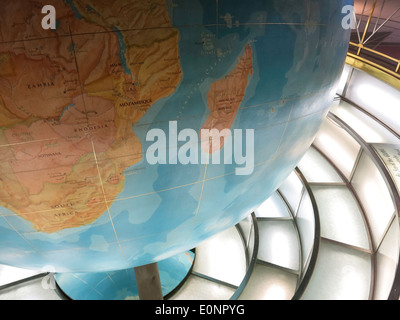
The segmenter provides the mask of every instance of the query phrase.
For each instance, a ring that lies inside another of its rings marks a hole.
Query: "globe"
[[[311,144],[332,102],[347,50],[350,31],[342,27],[342,8],[351,1],[311,0],[151,0],[39,0],[35,1],[15,0],[1,3],[0,24],[0,264],[40,270],[48,265],[56,272],[97,272],[126,269],[161,261],[188,251],[209,237],[233,226],[251,213],[273,193],[293,170]]]

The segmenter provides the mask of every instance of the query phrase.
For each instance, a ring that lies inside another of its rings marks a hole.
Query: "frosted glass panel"
[[[252,258],[254,253],[255,239],[255,229],[253,224],[252,227],[250,231],[250,234],[248,248],[248,256],[250,260]]]
[[[235,289],[213,282],[193,275],[190,275],[176,294],[174,294],[169,300],[229,300],[234,293]]]
[[[335,170],[330,164],[316,149],[311,147],[306,153],[300,162],[298,166],[308,182],[329,182],[333,183],[338,182],[343,182],[342,180]]]
[[[260,238],[259,244],[258,259],[264,261],[283,267],[294,270],[299,270],[299,246],[298,237],[292,221],[259,221],[258,225]]]
[[[343,129],[331,120],[328,117],[324,122],[313,144],[320,149],[335,165],[347,178],[350,178],[360,147],[358,143]]]
[[[34,275],[40,274],[40,272],[8,266],[4,265],[0,265],[0,286],[14,282],[20,280],[30,277]],[[44,269],[43,272],[45,272]]]
[[[296,216],[295,220],[297,224],[301,240],[301,247],[303,259],[303,269],[304,269],[311,254],[314,246],[315,228],[315,220],[313,208],[309,194],[305,192],[302,198],[297,216]]]
[[[208,239],[196,247],[196,257],[193,271],[197,272],[233,285],[239,286],[245,275],[246,271],[246,259],[243,242],[236,228],[234,227]]]
[[[26,282],[22,283],[16,286],[11,287],[0,291],[0,300],[61,300],[61,298],[54,289],[44,289],[41,281],[46,281],[48,280],[43,278],[39,278]]]
[[[320,217],[321,232],[321,236],[330,239],[366,249],[370,249],[366,228],[362,216],[362,214],[354,198],[346,186],[313,186],[312,190],[317,203]]]
[[[297,283],[297,276],[295,275],[273,267],[260,264],[256,264],[248,283],[238,300],[290,300],[294,295]]]
[[[278,193],[274,193],[258,208],[256,209],[254,213],[255,213],[256,217],[263,218],[289,218],[291,217],[287,207],[284,202],[282,198],[280,197]]]
[[[370,226],[375,247],[378,245],[394,213],[394,208],[391,197],[382,176],[373,162],[364,152],[359,162],[353,178],[352,184],[365,210]]]
[[[293,214],[296,214],[297,209],[301,198],[303,189],[303,185],[301,181],[295,172],[292,172],[286,180],[281,186],[279,190],[281,193],[285,198],[291,208]]]
[[[372,143],[398,143],[398,139],[391,133],[368,115],[354,107],[348,103],[341,100],[337,105],[333,106],[330,111],[336,115],[344,121],[362,137],[365,142]]]
[[[400,122],[397,120],[400,119],[400,91],[382,81],[375,78],[360,70],[354,69],[351,81],[346,95],[350,100],[359,105],[368,111],[400,133]]]
[[[389,295],[395,275],[399,257],[399,223],[397,218],[393,220],[390,228],[383,241],[380,247],[376,256],[376,267],[375,290],[375,294],[374,299],[379,300],[386,300]]]
[[[248,247],[251,234],[252,224],[252,216],[250,215],[244,219],[240,222],[238,224],[240,227],[243,234],[244,240],[245,238],[246,247]]]
[[[370,255],[364,252],[349,248],[339,244],[331,243],[325,240],[321,240],[319,253],[313,275],[302,297],[303,300],[365,300],[369,299],[371,271],[371,259]]]
[[[343,95],[344,89],[348,80],[350,72],[351,72],[352,68],[352,67],[347,64],[345,64],[344,67],[340,80],[338,85],[337,92],[338,94]]]

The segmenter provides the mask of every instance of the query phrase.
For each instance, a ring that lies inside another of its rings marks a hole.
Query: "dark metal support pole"
[[[159,274],[158,265],[157,263],[150,264],[134,268],[137,286],[140,300],[163,300],[163,296],[161,287],[161,283]]]

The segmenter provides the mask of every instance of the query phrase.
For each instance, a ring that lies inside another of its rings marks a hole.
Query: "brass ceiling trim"
[[[400,74],[392,71],[386,68],[359,56],[349,53],[348,54],[346,59],[346,63],[351,66],[366,72],[371,75],[389,84],[400,91]]]

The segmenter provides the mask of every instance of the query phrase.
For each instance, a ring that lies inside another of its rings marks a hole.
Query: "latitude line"
[[[282,97],[278,99],[271,101],[266,101],[262,103],[254,104],[256,105],[239,106],[238,111],[247,109],[252,108],[258,108],[274,106],[279,107],[284,99],[285,102],[290,102],[298,100],[305,99],[318,95],[325,92],[331,86],[325,85],[321,87],[321,90],[316,91],[294,97]],[[172,120],[183,121],[190,119],[195,119],[203,117],[203,114],[196,114],[196,115],[174,119]],[[160,124],[169,122],[171,119],[160,121],[149,123],[144,123],[136,127],[138,128],[143,127],[152,124]],[[315,111],[318,112],[320,111]],[[306,116],[309,114],[305,115]]]
[[[40,37],[24,39],[20,39],[4,41],[0,41],[0,44],[8,44],[13,43],[44,40],[55,39],[63,37],[78,36],[85,36],[90,35],[101,34],[114,33],[114,30],[103,30],[105,31],[87,32],[79,32],[66,34],[61,34],[54,36],[44,37]],[[161,29],[173,29],[186,28],[209,27],[226,27],[226,24],[222,23],[196,24],[187,25],[171,26],[163,27],[163,26],[143,28],[134,28],[122,29],[118,31],[122,32],[145,31]],[[298,22],[245,22],[240,24],[240,26],[244,26],[271,25],[282,25],[305,26],[309,27],[320,26],[326,26],[329,24],[319,23],[311,23],[313,24]]]
[[[29,144],[40,142],[53,141],[58,139],[56,138],[51,138],[47,139],[44,139],[29,141],[15,142],[17,143],[6,144],[0,145],[0,148],[6,147],[10,147],[18,145]]]
[[[231,175],[235,174],[235,170],[227,173],[206,179],[200,180],[192,183],[162,190],[155,191],[150,193],[138,195],[131,197],[120,199],[115,199],[114,201],[130,199],[157,193],[166,192],[166,191],[194,185],[199,183],[203,183],[202,188],[202,193],[203,191],[205,181],[209,181],[225,177]],[[47,251],[43,253],[38,250],[26,239],[7,221],[6,216],[17,216],[21,217],[20,215],[15,213],[13,214],[1,214],[0,210],[0,216],[2,216],[6,221],[14,230],[24,240],[36,251],[40,254],[45,254],[55,252],[59,252],[75,250],[80,250],[83,248],[66,248],[59,250]],[[267,159],[254,164],[254,169],[262,166],[266,164],[275,160],[283,151],[278,149],[273,156]],[[129,239],[124,239],[123,242],[127,242],[135,240],[139,238],[133,238]],[[117,242],[121,247],[119,239],[117,237]],[[110,200],[106,200],[105,202],[113,202]],[[200,206],[200,199],[198,205],[198,209]],[[24,232],[24,234],[30,233],[32,232]],[[51,211],[49,210],[43,210],[46,211]],[[115,242],[109,243],[114,244]],[[35,211],[31,213],[36,213]],[[106,204],[108,209],[107,203]]]
[[[132,199],[140,197],[145,196],[156,194],[173,190],[190,186],[201,183],[205,180],[199,180],[197,181],[183,185],[181,185],[169,188],[151,192],[146,193],[123,198],[117,198],[113,200],[106,200],[109,202],[120,201]]]
[[[66,248],[55,250],[46,251],[45,253],[63,252],[70,251],[77,251],[86,249],[81,247],[77,247],[75,248]],[[254,168],[256,168],[266,164],[276,159],[279,155],[280,154],[275,154],[274,156],[266,160],[260,162],[254,165]],[[225,176],[231,175],[235,174],[235,171],[231,171],[233,172],[225,173],[225,174],[210,178],[204,180],[204,182],[224,177]],[[144,238],[146,236],[140,236],[140,237],[125,239],[121,241],[125,243],[137,240],[138,239]],[[202,180],[201,180],[191,184],[197,184],[203,182]],[[109,245],[113,245],[117,242],[108,242]],[[154,193],[156,193],[165,191],[167,190],[161,190],[157,192]],[[183,186],[178,186],[174,188],[171,189],[175,189]],[[151,234],[153,235],[151,236],[159,234],[157,232],[156,234]],[[136,197],[143,196],[144,195],[140,195]]]
[[[123,201],[141,197],[143,196],[147,196],[160,193],[169,191],[194,185],[217,179],[234,174],[235,174],[235,171],[233,171],[205,179],[203,175],[203,180],[200,180],[186,184],[173,187],[146,193],[122,198],[118,198],[111,200],[106,198],[100,202],[96,202],[96,204],[105,203],[112,203],[116,201]],[[50,209],[42,210],[31,212],[23,213],[24,215],[31,214],[43,213],[52,211],[57,210],[64,210],[64,208],[58,208],[54,209]],[[272,157],[258,163],[254,165],[255,168],[267,163],[268,162],[273,160],[280,154],[278,153]],[[0,211],[0,216],[4,216],[3,217],[19,215],[14,213],[12,214],[1,214]],[[81,208],[86,208],[83,204]],[[206,170],[204,174],[206,175]],[[75,208],[79,209],[80,207]]]
[[[190,186],[208,181],[218,179],[230,175],[235,174],[235,170],[224,174],[193,182],[169,188],[132,196],[129,197],[119,198],[112,200],[105,198],[104,203],[112,203],[116,201],[122,201],[141,197],[169,191]],[[276,159],[281,153],[279,149],[281,148],[279,144],[275,153],[271,157],[267,159],[254,164],[254,169]],[[32,214],[41,213],[57,210],[63,210],[63,208],[59,208],[55,209],[49,209],[23,213],[24,215],[28,214]],[[286,130],[288,123],[301,118],[317,114],[322,112],[325,110],[319,111],[311,114],[296,118],[291,119],[286,122],[286,128],[283,130]],[[11,214],[1,214],[0,210],[0,216],[6,217],[9,216],[16,216],[14,215],[21,216],[15,213]],[[101,201],[96,203],[102,203]],[[82,207],[86,207],[83,204]]]

